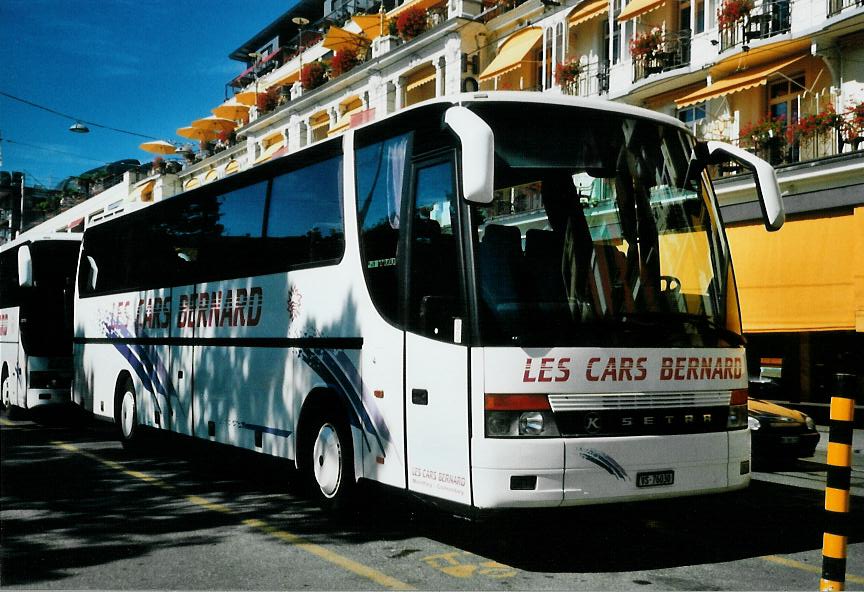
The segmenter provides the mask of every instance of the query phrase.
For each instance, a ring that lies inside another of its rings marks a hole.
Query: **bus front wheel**
[[[118,398],[119,407],[116,412],[116,420],[118,424],[121,443],[124,447],[129,447],[136,441],[139,431],[138,427],[137,408],[135,391],[131,381],[127,381],[124,386],[120,390]]]
[[[345,422],[328,414],[321,414],[310,424],[309,441],[305,447],[307,456],[305,464],[308,483],[313,497],[326,509],[341,510],[349,506],[355,483],[353,449],[350,430]]]

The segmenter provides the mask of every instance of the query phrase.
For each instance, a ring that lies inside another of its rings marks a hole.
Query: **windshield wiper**
[[[622,320],[633,319],[631,320],[639,319],[643,323],[647,320],[655,320],[658,322],[651,324],[656,326],[659,322],[664,322],[672,320],[690,324],[695,326],[699,329],[707,329],[732,346],[744,345],[747,342],[743,336],[719,324],[711,318],[706,316],[692,313],[678,312],[667,313],[659,312],[654,313],[625,313],[621,315]]]

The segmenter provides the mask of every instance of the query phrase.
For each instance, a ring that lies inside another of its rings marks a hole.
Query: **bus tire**
[[[135,390],[131,379],[127,378],[118,390],[115,401],[115,421],[118,427],[118,433],[121,444],[125,448],[132,448],[138,442],[140,429],[139,427],[137,413],[137,400]]]
[[[303,464],[305,476],[310,494],[320,506],[327,510],[340,511],[349,508],[355,487],[354,462],[353,448],[350,427],[341,415],[332,411],[323,411],[312,416],[305,432],[307,441],[303,448],[306,457]]]

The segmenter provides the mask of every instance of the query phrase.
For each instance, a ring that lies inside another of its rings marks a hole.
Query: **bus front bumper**
[[[479,439],[474,441],[472,453],[474,502],[478,508],[552,507],[654,499],[730,491],[747,487],[750,479],[750,440],[748,429],[719,433],[666,436],[642,436],[621,438]]]

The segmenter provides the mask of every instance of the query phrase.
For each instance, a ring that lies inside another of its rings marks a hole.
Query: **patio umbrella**
[[[215,139],[218,137],[218,132],[196,127],[186,126],[188,127],[177,128],[177,134],[185,138],[197,141],[207,141]]]
[[[237,127],[237,123],[233,120],[211,115],[210,116],[193,121],[191,125],[194,127],[217,132],[228,131],[232,130]]]
[[[233,98],[211,110],[214,115],[218,117],[233,120],[238,120],[247,118],[250,106],[239,103]]]
[[[175,151],[175,146],[167,141],[161,140],[158,140],[145,142],[138,146],[143,150],[152,153],[161,155],[168,154],[173,154]]]
[[[368,46],[369,40],[360,35],[332,25],[328,30],[322,44],[326,48],[330,49],[337,52],[348,48],[356,50]]]
[[[266,94],[262,91],[246,90],[248,91],[243,91],[234,95],[234,100],[241,104],[251,106],[255,106],[257,103],[257,96]]]

